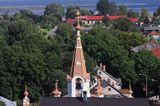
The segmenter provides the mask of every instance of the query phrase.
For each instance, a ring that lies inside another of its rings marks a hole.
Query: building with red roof
[[[105,17],[105,16],[78,16],[80,17],[76,17],[79,18],[81,20],[82,24],[87,25],[93,25],[97,23],[100,23],[101,24],[103,20]],[[107,19],[108,17],[109,21],[113,21],[120,18],[128,18],[125,16],[106,16]],[[67,18],[66,23],[73,24],[76,22],[76,19],[68,19]],[[138,18],[129,18],[129,20],[133,23],[137,23],[138,22]]]
[[[154,56],[155,56],[160,59],[160,46],[155,48],[154,48],[151,50]]]

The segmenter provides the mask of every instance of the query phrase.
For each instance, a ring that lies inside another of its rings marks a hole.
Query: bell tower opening
[[[82,97],[82,79],[81,78],[77,78],[76,81],[76,87],[75,85],[76,93],[76,97]]]

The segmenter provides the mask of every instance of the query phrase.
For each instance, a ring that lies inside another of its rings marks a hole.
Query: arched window
[[[78,78],[76,80],[76,90],[78,90],[82,89],[82,79]]]

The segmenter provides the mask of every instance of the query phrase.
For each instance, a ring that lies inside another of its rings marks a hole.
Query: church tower
[[[90,97],[90,73],[87,73],[85,61],[83,53],[83,47],[82,49],[81,39],[80,30],[81,28],[79,22],[79,17],[80,13],[81,12],[77,11],[77,22],[76,31],[77,29],[76,41],[74,53],[72,63],[70,75],[67,75],[68,87],[68,96],[73,97]]]

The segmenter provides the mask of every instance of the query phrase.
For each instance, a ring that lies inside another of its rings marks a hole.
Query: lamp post
[[[145,76],[146,89],[146,98],[148,95],[148,75],[146,74],[138,74],[144,76]]]

